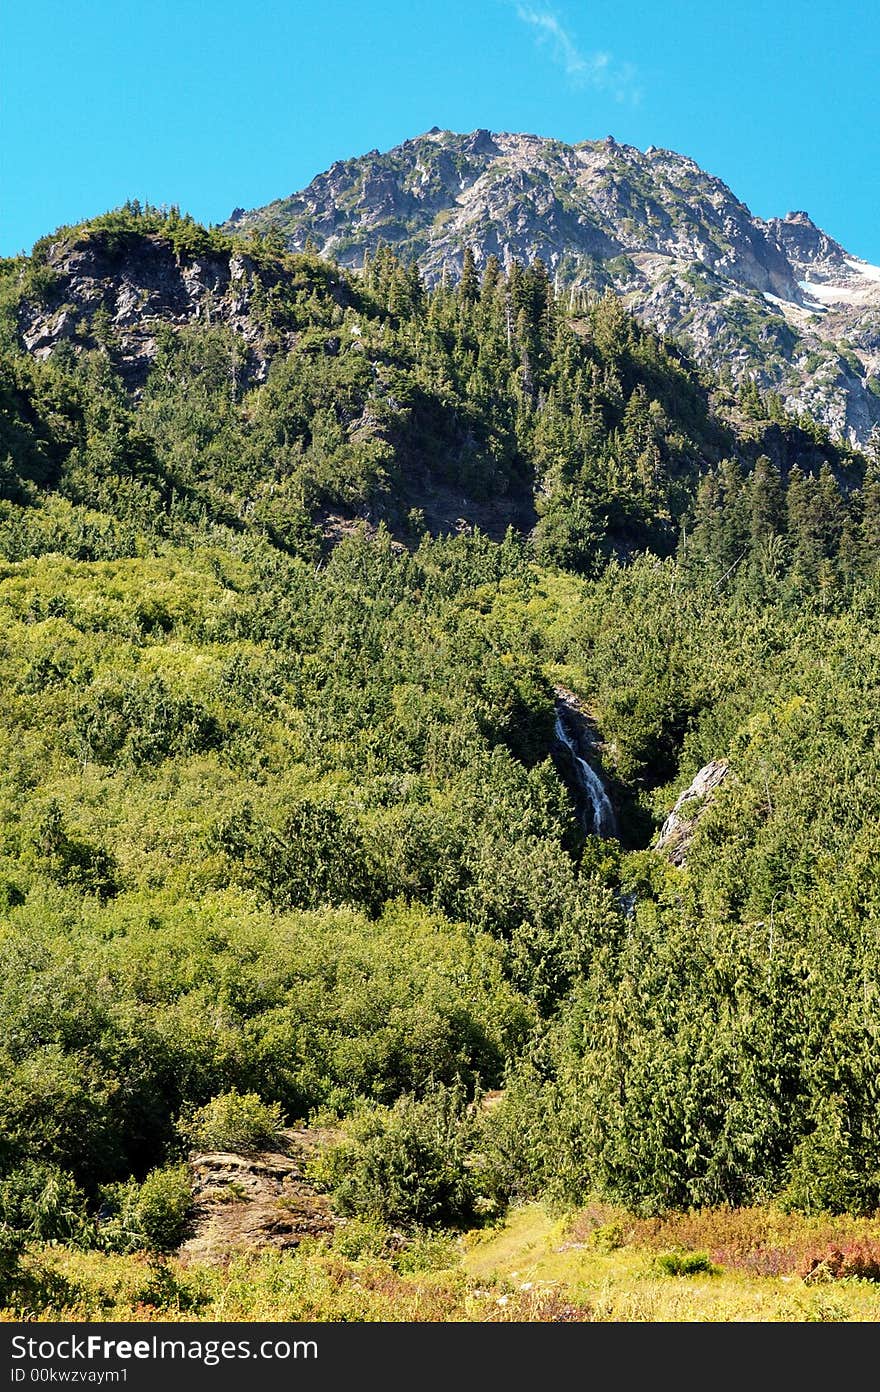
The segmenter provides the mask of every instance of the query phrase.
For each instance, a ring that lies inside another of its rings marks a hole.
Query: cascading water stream
[[[575,744],[564,725],[561,713],[557,708],[555,724],[555,733],[557,738],[567,749],[571,756],[578,786],[592,809],[592,832],[599,837],[607,837],[616,835],[616,820],[614,812],[601,780],[592,767],[581,757]]]

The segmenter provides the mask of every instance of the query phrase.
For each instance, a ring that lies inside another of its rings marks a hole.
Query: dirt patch
[[[193,1232],[180,1249],[182,1259],[219,1262],[232,1251],[270,1249],[283,1250],[295,1247],[305,1238],[332,1233],[338,1224],[327,1196],[319,1192],[304,1171],[310,1157],[335,1137],[333,1132],[325,1130],[290,1129],[281,1134],[282,1149],[246,1155],[223,1152],[195,1153],[189,1158],[193,1176]]]

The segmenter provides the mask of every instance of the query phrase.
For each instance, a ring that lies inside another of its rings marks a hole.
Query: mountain
[[[249,212],[236,208],[226,226],[240,232],[278,227],[291,248],[302,249],[309,240],[345,267],[356,267],[384,241],[403,257],[415,256],[428,282],[459,276],[467,247],[480,267],[493,253],[505,264],[540,257],[575,301],[581,291],[613,287],[645,323],[684,342],[703,365],[778,392],[790,410],[822,421],[837,438],[864,444],[880,421],[880,270],[846,251],[800,211],[767,221],[756,218],[726,185],[684,156],[651,146],[644,152],[609,138],[572,145],[532,135],[476,131],[465,136],[436,128],[383,154],[374,149],[360,158],[337,162],[302,191]]]
[[[40,239],[31,255],[0,260],[0,1312],[16,1320],[148,1313],[302,1318],[482,1314],[487,1278],[437,1268],[461,1255],[460,1231],[500,1219],[509,1200],[588,1205],[583,1256],[607,1285],[607,1254],[589,1232],[702,1209],[707,1256],[748,1274],[779,1269],[779,1209],[880,1214],[880,994],[880,751],[875,707],[880,643],[880,449],[861,452],[785,412],[778,394],[719,380],[624,309],[618,296],[559,292],[543,261],[494,263],[432,286],[386,245],[356,274],[272,235],[238,236],[166,210],[132,204]],[[846,254],[801,218],[759,235],[743,213],[736,238],[739,273],[788,294],[846,279]],[[835,1248],[825,1263],[810,1227],[805,1271],[875,1278],[880,1244]],[[244,1238],[282,1250],[225,1262]],[[431,1303],[409,1304],[420,1270],[432,1284]],[[665,1247],[686,1232],[650,1223]],[[751,1206],[774,1199],[764,1230]]]
[[[385,525],[404,542],[472,527],[500,540],[509,526],[531,536],[540,555],[589,570],[613,553],[624,557],[645,546],[668,553],[695,502],[699,483],[727,456],[746,477],[763,454],[784,489],[795,466],[816,481],[824,466],[846,495],[859,487],[865,464],[847,442],[834,442],[825,428],[785,412],[778,396],[701,374],[685,351],[623,310],[619,296],[560,295],[542,261],[488,264],[481,284],[474,274],[429,288],[386,244],[357,275],[307,250],[287,252],[280,237],[207,230],[178,212],[130,205],[40,239],[31,254],[0,266],[0,408],[0,460],[7,459],[0,494],[21,500],[48,486],[84,504],[104,496],[115,515],[122,471],[125,508],[161,527],[166,508],[264,530],[297,553],[319,551],[358,524]],[[827,557],[838,552],[837,524],[816,544]],[[816,244],[822,270],[834,261],[833,245]],[[730,481],[722,482],[718,505],[730,512]],[[803,550],[791,528],[791,559]],[[61,391],[57,410],[44,404]]]

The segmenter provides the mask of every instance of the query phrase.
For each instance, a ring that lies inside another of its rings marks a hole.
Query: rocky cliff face
[[[168,238],[155,234],[115,236],[101,232],[86,231],[72,240],[62,237],[47,249],[45,264],[45,287],[38,296],[24,296],[18,309],[19,333],[23,346],[37,358],[47,357],[60,342],[67,341],[75,348],[93,348],[100,342],[110,350],[115,364],[128,386],[137,388],[144,380],[157,351],[157,336],[163,327],[225,325],[237,333],[247,353],[241,373],[247,381],[262,381],[267,369],[269,353],[256,301],[278,276],[240,251],[228,252],[209,251],[199,255],[177,255]]]
[[[299,193],[252,212],[236,209],[227,225],[236,229],[277,226],[297,250],[311,237],[319,249],[354,267],[384,240],[405,256],[416,255],[428,281],[459,274],[465,249],[471,247],[479,265],[494,253],[504,262],[542,257],[576,305],[579,292],[614,287],[643,319],[663,333],[681,339],[711,369],[729,368],[735,379],[753,375],[763,388],[778,390],[792,411],[812,414],[840,438],[864,443],[880,420],[880,270],[850,255],[799,211],[767,222],[755,217],[726,185],[683,156],[653,147],[644,152],[608,139],[571,145],[535,136],[477,131],[465,136],[435,129],[384,154],[377,152],[335,164]]]

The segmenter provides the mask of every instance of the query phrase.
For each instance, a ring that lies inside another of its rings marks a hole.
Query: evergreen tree
[[[872,458],[868,464],[861,493],[861,518],[859,540],[861,567],[866,573],[871,573],[880,562],[880,458]]]
[[[753,420],[761,420],[766,418],[766,412],[756,383],[752,377],[747,377],[742,382],[739,393],[739,402],[741,410],[746,417]]]
[[[792,550],[793,561],[801,579],[808,584],[816,583],[823,554],[821,542],[817,532],[815,500],[816,484],[814,479],[796,466],[789,473],[786,492],[787,529]]]
[[[724,459],[719,468],[719,480],[721,500],[721,514],[722,562],[726,571],[735,567],[748,555],[750,540],[749,534],[748,499],[741,466],[735,458]]]
[[[770,536],[781,533],[784,529],[785,515],[784,490],[779,472],[767,456],[762,454],[757,461],[745,489],[750,544],[755,553],[759,552]]]
[[[481,297],[484,301],[493,299],[498,285],[502,278],[501,266],[497,256],[493,252],[487,259],[481,283]]]
[[[814,497],[814,525],[823,556],[830,560],[836,557],[842,529],[845,509],[839,486],[827,461],[822,464]]]
[[[458,288],[459,298],[463,304],[470,304],[477,301],[479,293],[479,289],[472,248],[467,246],[463,255],[462,270]]]

